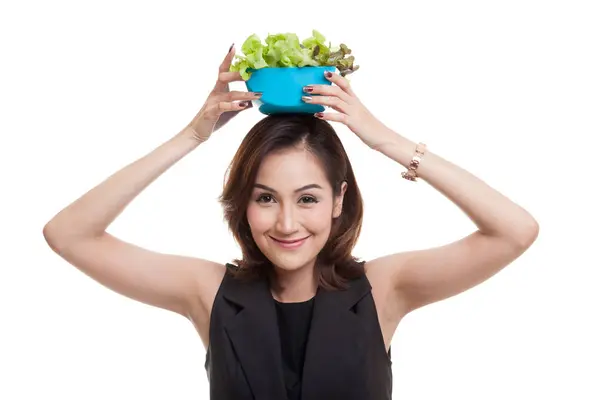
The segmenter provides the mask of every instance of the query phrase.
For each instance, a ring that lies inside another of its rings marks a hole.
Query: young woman
[[[390,343],[401,318],[417,308],[456,295],[488,279],[521,255],[536,239],[539,228],[534,218],[526,211],[466,171],[386,127],[369,112],[343,77],[333,74],[326,76],[333,84],[308,87],[306,101],[329,106],[339,113],[270,115],[248,131],[231,164],[227,181],[220,199],[230,229],[242,250],[242,258],[223,264],[201,259],[153,252],[125,242],[105,232],[108,226],[142,190],[192,150],[205,143],[211,135],[261,94],[229,91],[229,83],[241,79],[239,72],[228,72],[234,55],[232,47],[220,67],[218,79],[204,106],[185,129],[144,157],[121,169],[60,212],[44,228],[44,237],[56,253],[100,283],[128,297],[181,314],[193,322],[207,350],[206,365],[212,399],[361,399],[391,399],[392,384]],[[478,227],[475,232],[445,246],[384,256],[361,262],[351,254],[360,232],[363,215],[362,200],[351,165],[337,135],[327,120],[346,124],[366,145],[408,168],[402,177],[415,182],[417,175],[462,209]]]

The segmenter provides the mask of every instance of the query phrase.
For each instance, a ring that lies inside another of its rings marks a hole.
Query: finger
[[[347,120],[347,115],[342,113],[326,113],[321,112],[313,114],[315,117],[321,119],[331,121],[340,122],[345,124]]]
[[[232,82],[238,80],[234,75],[233,81],[225,77],[221,80],[218,80],[213,89],[211,95],[216,96],[221,100],[225,100],[229,99],[230,101],[235,99],[221,96],[231,92],[229,89],[229,82]],[[228,74],[239,74],[239,72],[228,72]],[[245,91],[244,92],[236,91],[239,93],[249,93]]]
[[[234,44],[232,44],[227,54],[221,64],[219,68],[219,72],[225,72],[229,71],[229,69],[232,63],[232,61],[235,55],[235,48]]]
[[[229,92],[224,92],[215,94],[214,97],[216,101],[228,101],[230,102],[238,100],[256,100],[261,97],[253,92],[241,91],[231,91]]]
[[[240,110],[227,111],[218,116],[217,122],[215,124],[213,130],[217,130],[218,129],[225,124],[234,117],[240,112],[244,109],[248,109],[253,107],[252,103],[250,102],[248,106]]]
[[[239,71],[235,71],[233,72],[219,72],[215,85],[213,89],[214,92],[222,92],[229,91],[229,83],[236,81],[244,81]]]
[[[331,85],[310,85],[305,87],[305,92],[311,94],[318,94],[323,95],[336,96],[348,103],[352,102],[352,97],[347,93],[343,91],[340,87]]]
[[[344,77],[338,74],[330,72],[331,71],[325,71],[324,74],[325,78],[334,83],[343,90],[343,91],[351,96],[354,96],[354,92],[353,92],[351,87],[350,86],[350,82]]]
[[[337,97],[333,96],[325,96],[320,95],[316,96],[303,96],[302,99],[304,102],[314,104],[319,104],[331,107],[340,112],[347,113],[348,111],[348,104]]]
[[[219,70],[217,80],[215,84],[214,91],[227,91],[229,87],[228,84],[231,82],[238,80],[242,80],[241,76],[239,72],[230,72],[229,70],[232,64],[233,60],[235,56],[235,48],[233,44],[228,53],[223,61],[219,67]]]
[[[217,82],[219,82],[223,84],[227,84],[236,81],[243,81],[243,79],[239,71],[235,71],[231,72],[227,71],[228,72],[219,72],[217,79]]]
[[[234,102],[221,101],[208,107],[207,113],[214,117],[219,117],[221,114],[232,111],[240,111],[252,107],[252,103],[248,101]]]

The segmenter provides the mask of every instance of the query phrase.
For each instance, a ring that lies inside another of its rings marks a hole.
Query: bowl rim
[[[250,67],[246,68],[247,73],[248,72],[254,72],[262,70],[272,70],[291,69],[301,69],[305,68],[324,69],[335,69],[338,67],[334,66],[306,66],[300,67],[296,66],[294,67],[267,67],[256,69]]]

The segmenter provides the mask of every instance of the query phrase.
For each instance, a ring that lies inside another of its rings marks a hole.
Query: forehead
[[[283,188],[290,187],[296,188],[303,185],[313,183],[319,183],[323,184],[327,182],[325,172],[318,158],[304,148],[292,148],[270,153],[262,161],[257,174],[257,182],[270,186],[273,185]]]

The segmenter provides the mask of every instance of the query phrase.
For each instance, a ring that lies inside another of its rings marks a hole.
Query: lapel
[[[349,289],[341,291],[327,291],[319,287],[316,294],[310,330],[307,343],[302,385],[303,399],[320,399],[339,392],[340,387],[349,387],[352,379],[360,379],[360,366],[363,362],[365,329],[353,307],[372,289],[365,275],[350,282]],[[283,373],[281,347],[275,307],[267,278],[245,283],[232,278],[223,296],[241,309],[225,323],[225,328],[256,400],[269,399],[283,399],[287,398]]]
[[[363,398],[355,391],[356,384],[364,380],[363,370],[365,365],[364,357],[366,348],[365,343],[365,325],[356,312],[355,305],[370,292],[371,287],[365,275],[359,278],[349,282],[349,289],[341,291],[327,291],[319,288],[315,300],[312,320],[307,345],[303,372],[302,391],[302,398],[313,400],[340,398],[348,399]]]
[[[283,374],[278,326],[276,319],[276,312],[268,281],[264,279],[258,279],[251,282],[242,282],[232,278],[223,295],[241,309],[238,313],[230,318],[225,324],[226,331],[231,341],[252,392],[256,400],[277,399],[283,399],[287,398]]]

